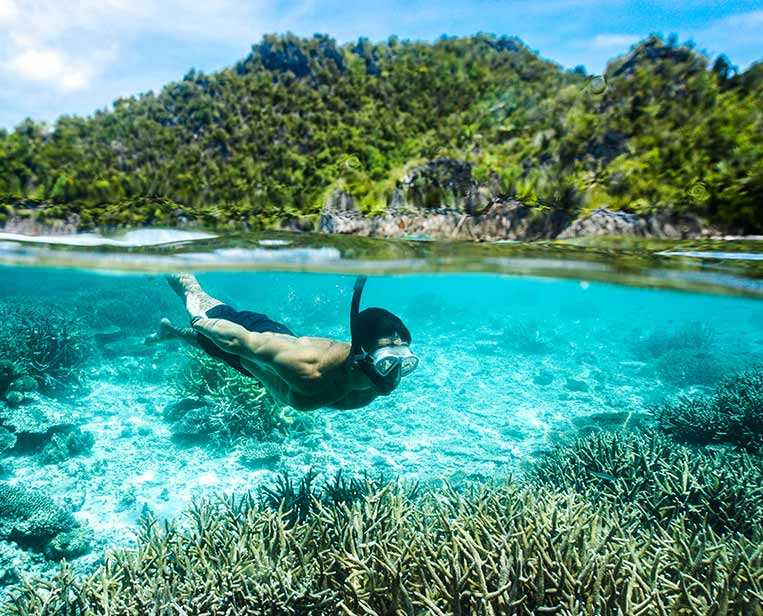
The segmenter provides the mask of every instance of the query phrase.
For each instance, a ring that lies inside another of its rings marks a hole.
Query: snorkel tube
[[[359,308],[362,295],[367,279],[366,275],[359,275],[356,279],[354,284],[350,315],[351,349],[349,359],[353,361],[364,357],[365,355],[362,350],[361,345],[358,339],[357,324],[357,317],[359,312]]]
[[[353,364],[357,364],[372,383],[378,392],[383,395],[389,395],[396,387],[400,380],[400,369],[386,376],[380,375],[374,368],[367,353],[363,350],[359,337],[357,318],[360,310],[360,302],[367,279],[366,275],[359,275],[356,279],[354,284],[350,315],[351,348],[346,365],[348,370]]]

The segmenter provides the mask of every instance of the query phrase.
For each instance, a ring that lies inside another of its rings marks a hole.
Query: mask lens
[[[401,371],[401,376],[406,376],[413,372],[417,368],[418,364],[418,358],[414,356],[410,356],[412,357],[407,357],[402,360]]]
[[[399,361],[399,359],[393,356],[389,356],[379,359],[375,364],[375,368],[378,373],[382,375],[386,375],[393,370],[396,365]]]

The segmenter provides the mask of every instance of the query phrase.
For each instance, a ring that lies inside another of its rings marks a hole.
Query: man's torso
[[[298,376],[304,372],[297,359],[291,364],[283,363],[277,367],[242,357],[241,364],[251,375],[260,380],[275,399],[299,410],[312,410],[322,407],[342,409],[352,409],[365,406],[379,395],[372,387],[360,389],[353,388],[352,383],[357,380],[345,364],[350,345],[323,338],[302,337],[298,338],[287,336],[299,347],[300,353],[294,356],[302,354],[319,358],[320,365],[318,370],[320,374],[317,378],[302,379]]]

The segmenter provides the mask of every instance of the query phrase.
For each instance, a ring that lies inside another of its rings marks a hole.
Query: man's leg
[[[183,301],[190,317],[198,316],[205,317],[207,311],[216,306],[222,304],[222,302],[208,295],[201,287],[195,276],[188,274],[169,274],[166,278],[170,286]],[[158,331],[145,338],[145,344],[150,344],[164,340],[179,339],[198,346],[198,335],[191,327],[176,327],[166,317],[160,321]]]
[[[194,346],[198,346],[198,335],[192,327],[175,327],[167,317],[161,319],[157,332],[151,334],[145,338],[144,343],[148,345],[163,341],[177,339],[190,344]]]
[[[196,277],[191,274],[170,274],[166,277],[170,286],[184,302],[188,313],[191,318],[196,316],[205,317],[208,310],[223,303],[205,292],[201,287]]]

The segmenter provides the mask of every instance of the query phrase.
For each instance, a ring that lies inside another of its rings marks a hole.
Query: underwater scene
[[[607,279],[597,265],[613,259],[585,251],[588,267],[570,268],[570,258],[523,260],[515,253],[501,253],[515,268],[410,268],[411,260],[388,258],[398,250],[438,251],[438,247],[377,242],[383,260],[365,260],[364,249],[339,251],[361,259],[327,267],[318,248],[295,249],[288,263],[266,256],[288,240],[261,240],[256,252],[216,252],[198,241],[144,255],[136,248],[123,268],[84,267],[92,249],[46,247],[44,264],[32,245],[4,244],[0,284],[0,614],[763,614],[763,324],[760,282],[748,273],[755,255],[738,254],[733,276],[720,259],[692,271],[656,267],[659,257],[646,257],[649,269]],[[145,268],[184,252],[195,255],[192,268]],[[321,374],[292,374],[310,363],[317,347]],[[235,264],[241,255],[259,260],[257,269]],[[211,267],[222,255],[233,259],[224,271]],[[53,266],[55,253],[61,262],[85,259],[76,267]],[[112,265],[123,253],[100,253]],[[367,272],[364,290],[355,276]]]

